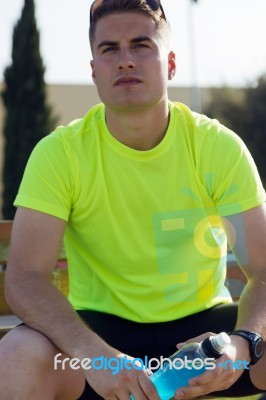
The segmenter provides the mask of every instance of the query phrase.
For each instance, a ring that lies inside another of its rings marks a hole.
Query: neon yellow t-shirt
[[[265,201],[265,194],[252,158],[240,138],[216,121],[192,112],[182,104],[169,102],[170,121],[167,133],[159,145],[149,151],[137,151],[118,142],[109,132],[105,122],[105,110],[102,104],[96,106],[82,119],[75,121],[67,127],[60,127],[40,142],[31,155],[15,204],[44,212],[68,221],[65,237],[70,279],[70,292],[69,299],[75,309],[86,309],[111,313],[134,321],[145,322],[157,322],[177,319],[203,310],[219,303],[230,302],[231,298],[224,284],[226,260],[226,240],[220,225],[218,214],[224,216],[238,213],[257,206]]]

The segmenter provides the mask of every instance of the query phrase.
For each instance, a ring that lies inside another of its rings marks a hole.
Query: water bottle
[[[230,337],[224,332],[222,332],[214,336],[207,338],[200,343],[189,343],[185,345],[179,350],[170,356],[168,360],[164,362],[163,367],[157,370],[150,378],[156,387],[161,400],[168,400],[173,397],[176,390],[181,387],[187,386],[190,379],[201,374],[207,370],[215,368],[214,360],[220,357],[223,353],[225,346],[231,343]]]

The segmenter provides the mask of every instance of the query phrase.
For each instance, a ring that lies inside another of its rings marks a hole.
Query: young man
[[[266,226],[265,195],[255,165],[245,146],[235,134],[214,121],[192,112],[182,104],[168,102],[167,83],[175,75],[175,56],[169,47],[169,27],[160,2],[153,0],[109,0],[93,2],[90,15],[90,38],[93,56],[92,75],[103,103],[90,110],[84,118],[66,127],[61,127],[41,141],[32,154],[15,203],[18,208],[14,222],[11,251],[6,276],[6,297],[13,310],[25,323],[4,336],[1,342],[1,400],[97,399],[129,399],[131,394],[137,399],[159,400],[147,370],[132,368],[130,361],[136,358],[168,356],[176,350],[176,344],[190,339],[201,340],[212,332],[242,330],[231,335],[232,344],[219,361],[252,361],[251,369],[216,368],[191,381],[189,386],[176,391],[175,399],[186,399],[221,391],[220,396],[232,396],[263,392],[266,388],[265,374],[266,362],[262,347],[266,332],[265,282],[266,278]],[[226,256],[225,232],[248,278],[248,284],[238,306],[232,303],[224,284]],[[69,301],[50,284],[49,277],[56,262],[64,234],[69,266],[70,292]],[[91,369],[79,368],[74,358],[83,361],[89,358],[98,361]],[[110,360],[118,365],[126,357],[127,365],[114,375]]]

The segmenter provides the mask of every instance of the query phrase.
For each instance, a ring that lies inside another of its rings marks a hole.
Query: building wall
[[[56,113],[59,117],[59,124],[67,124],[74,119],[82,117],[92,106],[100,102],[96,87],[95,86],[75,85],[50,85],[48,88],[48,97],[50,102],[54,108]],[[170,100],[183,102],[190,107],[192,106],[191,96],[192,92],[190,88],[184,87],[170,87],[168,90]],[[206,89],[202,91],[202,96],[206,99],[207,91]]]

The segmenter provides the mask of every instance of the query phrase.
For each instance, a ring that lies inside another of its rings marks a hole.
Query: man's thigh
[[[182,342],[206,332],[211,331],[216,332],[232,330],[235,324],[237,315],[237,306],[232,304],[229,306],[218,306],[206,311],[174,321],[158,323],[139,323],[130,321],[113,315],[91,311],[77,311],[84,321],[109,344],[127,355],[144,360],[148,358],[150,360],[153,358],[167,357],[176,351],[176,344]],[[100,398],[86,383],[86,388],[83,395],[79,400],[84,400],[88,398],[95,400]]]
[[[160,356],[167,357],[176,351],[176,344],[182,342],[206,332],[213,332],[218,333],[224,331],[228,332],[233,330],[236,324],[238,307],[237,303],[225,305],[219,305],[203,312],[174,321],[159,323],[138,323],[126,320],[112,315],[95,312],[80,311],[79,314],[98,334],[112,346],[133,357],[143,359],[160,358]],[[254,387],[250,380],[249,371],[245,371],[241,378],[230,389],[216,394],[219,397],[235,397],[260,393],[261,391]],[[100,398],[87,384],[83,395],[80,400],[88,398],[96,400]]]
[[[108,314],[91,311],[77,311],[82,319],[97,333],[112,346],[132,356],[139,356],[139,354],[155,356],[162,352],[163,357],[169,355],[176,351],[176,344],[182,342],[206,332],[213,332],[230,331],[234,328],[237,317],[237,303],[225,305],[220,305],[207,310],[178,320],[159,323],[140,323],[131,321]]]

